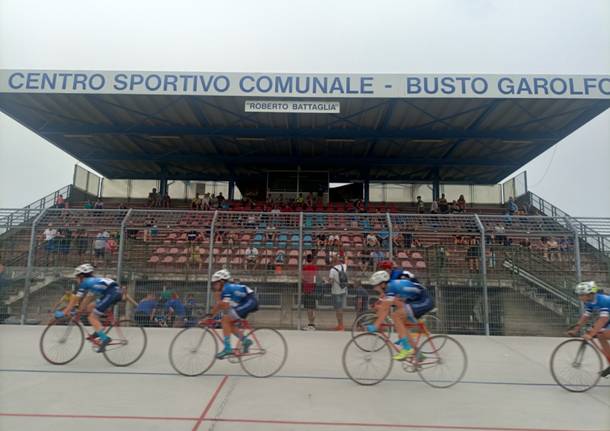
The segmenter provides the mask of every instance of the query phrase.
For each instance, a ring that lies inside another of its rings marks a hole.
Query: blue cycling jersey
[[[610,295],[605,295],[598,292],[595,296],[594,301],[584,303],[585,310],[584,314],[588,316],[595,311],[599,312],[600,317],[606,317],[610,316]]]
[[[254,293],[254,291],[248,287],[244,285],[236,284],[225,284],[222,291],[221,295],[221,299],[224,300],[228,299],[235,303],[240,303],[244,301],[248,296]]]
[[[94,294],[98,296],[103,296],[111,292],[114,292],[120,288],[117,282],[111,279],[98,277],[87,277],[81,282],[75,296],[81,297],[88,293]]]
[[[168,301],[167,301],[164,308],[167,312],[171,308],[176,316],[184,316],[186,313],[185,307],[183,303],[178,299],[172,299]]]
[[[397,297],[403,301],[414,302],[427,298],[428,295],[426,289],[421,285],[410,280],[402,279],[398,280],[390,280],[385,291],[386,297]]]

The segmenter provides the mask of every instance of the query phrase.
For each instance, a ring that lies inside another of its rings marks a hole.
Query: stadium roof
[[[271,170],[330,170],[333,182],[366,179],[373,181],[431,181],[437,174],[441,182],[496,183],[610,107],[610,77],[497,76],[347,75],[175,74],[164,72],[106,72],[0,71],[0,110],[69,154],[109,178],[242,179]]]

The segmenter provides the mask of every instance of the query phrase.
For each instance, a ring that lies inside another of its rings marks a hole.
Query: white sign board
[[[331,102],[331,101],[302,100],[288,101],[266,100],[247,100],[245,103],[245,112],[251,112],[286,113],[314,113],[318,114],[323,113],[331,113],[336,114],[340,113],[340,102],[336,101]]]
[[[194,95],[290,98],[316,98],[320,99],[337,98],[511,98],[610,99],[610,75],[520,75],[430,74],[299,74],[176,72],[91,71],[27,70],[0,70],[0,93],[45,93],[100,94],[180,95],[185,96]]]

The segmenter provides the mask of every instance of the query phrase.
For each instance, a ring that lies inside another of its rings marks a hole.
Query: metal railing
[[[446,215],[216,211],[51,209],[38,212],[35,222],[15,224],[0,238],[0,284],[3,294],[1,315],[13,322],[42,322],[65,289],[73,287],[72,268],[83,262],[92,262],[100,275],[116,278],[137,300],[149,293],[166,296],[170,291],[189,301],[203,313],[211,304],[210,275],[221,267],[230,270],[234,278],[256,290],[262,306],[253,319],[265,324],[280,327],[300,328],[311,320],[311,303],[316,304],[315,323],[320,327],[333,327],[337,324],[329,280],[333,265],[340,261],[347,264],[350,285],[344,317],[346,326],[374,295],[368,285],[368,278],[381,260],[392,259],[396,265],[415,274],[429,289],[437,304],[438,314],[449,332],[479,334],[557,334],[576,317],[572,287],[578,279],[593,277],[604,287],[610,286],[610,268],[599,261],[598,256],[577,247],[584,241],[563,217],[529,216],[480,216],[469,214]],[[610,218],[595,222],[600,226],[610,225]],[[13,215],[26,221],[25,209],[23,215]]]

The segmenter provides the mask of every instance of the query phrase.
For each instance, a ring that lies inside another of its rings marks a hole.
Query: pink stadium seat
[[[407,259],[408,257],[407,253],[403,251],[402,251],[398,253],[397,258],[402,259]]]
[[[412,252],[412,258],[415,259],[423,259],[423,258],[422,254],[418,252],[414,252],[413,254]]]
[[[159,255],[164,254],[168,253],[167,252],[166,248],[160,247],[155,250],[155,254]]]
[[[402,267],[408,269],[413,268],[413,266],[409,260],[403,260],[401,264]]]
[[[174,247],[169,250],[169,254],[173,254],[171,255],[177,254],[179,253],[179,249],[175,247]]]
[[[324,259],[322,258],[318,258],[315,263],[318,267],[322,267],[326,265],[326,263]]]
[[[288,265],[291,266],[296,266],[298,263],[298,259],[294,258],[290,258],[288,262]]]
[[[148,263],[158,263],[160,259],[158,256],[154,255],[149,258]]]
[[[177,238],[177,234],[175,233],[170,233],[167,237],[167,239],[172,240],[178,239]]]
[[[298,257],[299,253],[299,251],[297,250],[290,250],[288,254],[288,256],[293,257]]]
[[[426,268],[426,264],[425,261],[421,260],[416,262],[416,268],[420,269],[424,269]]]
[[[176,263],[181,264],[185,264],[187,261],[187,257],[185,256],[181,256],[177,259]]]
[[[175,259],[171,256],[166,256],[162,261],[162,263],[167,264],[171,264],[174,260]]]

